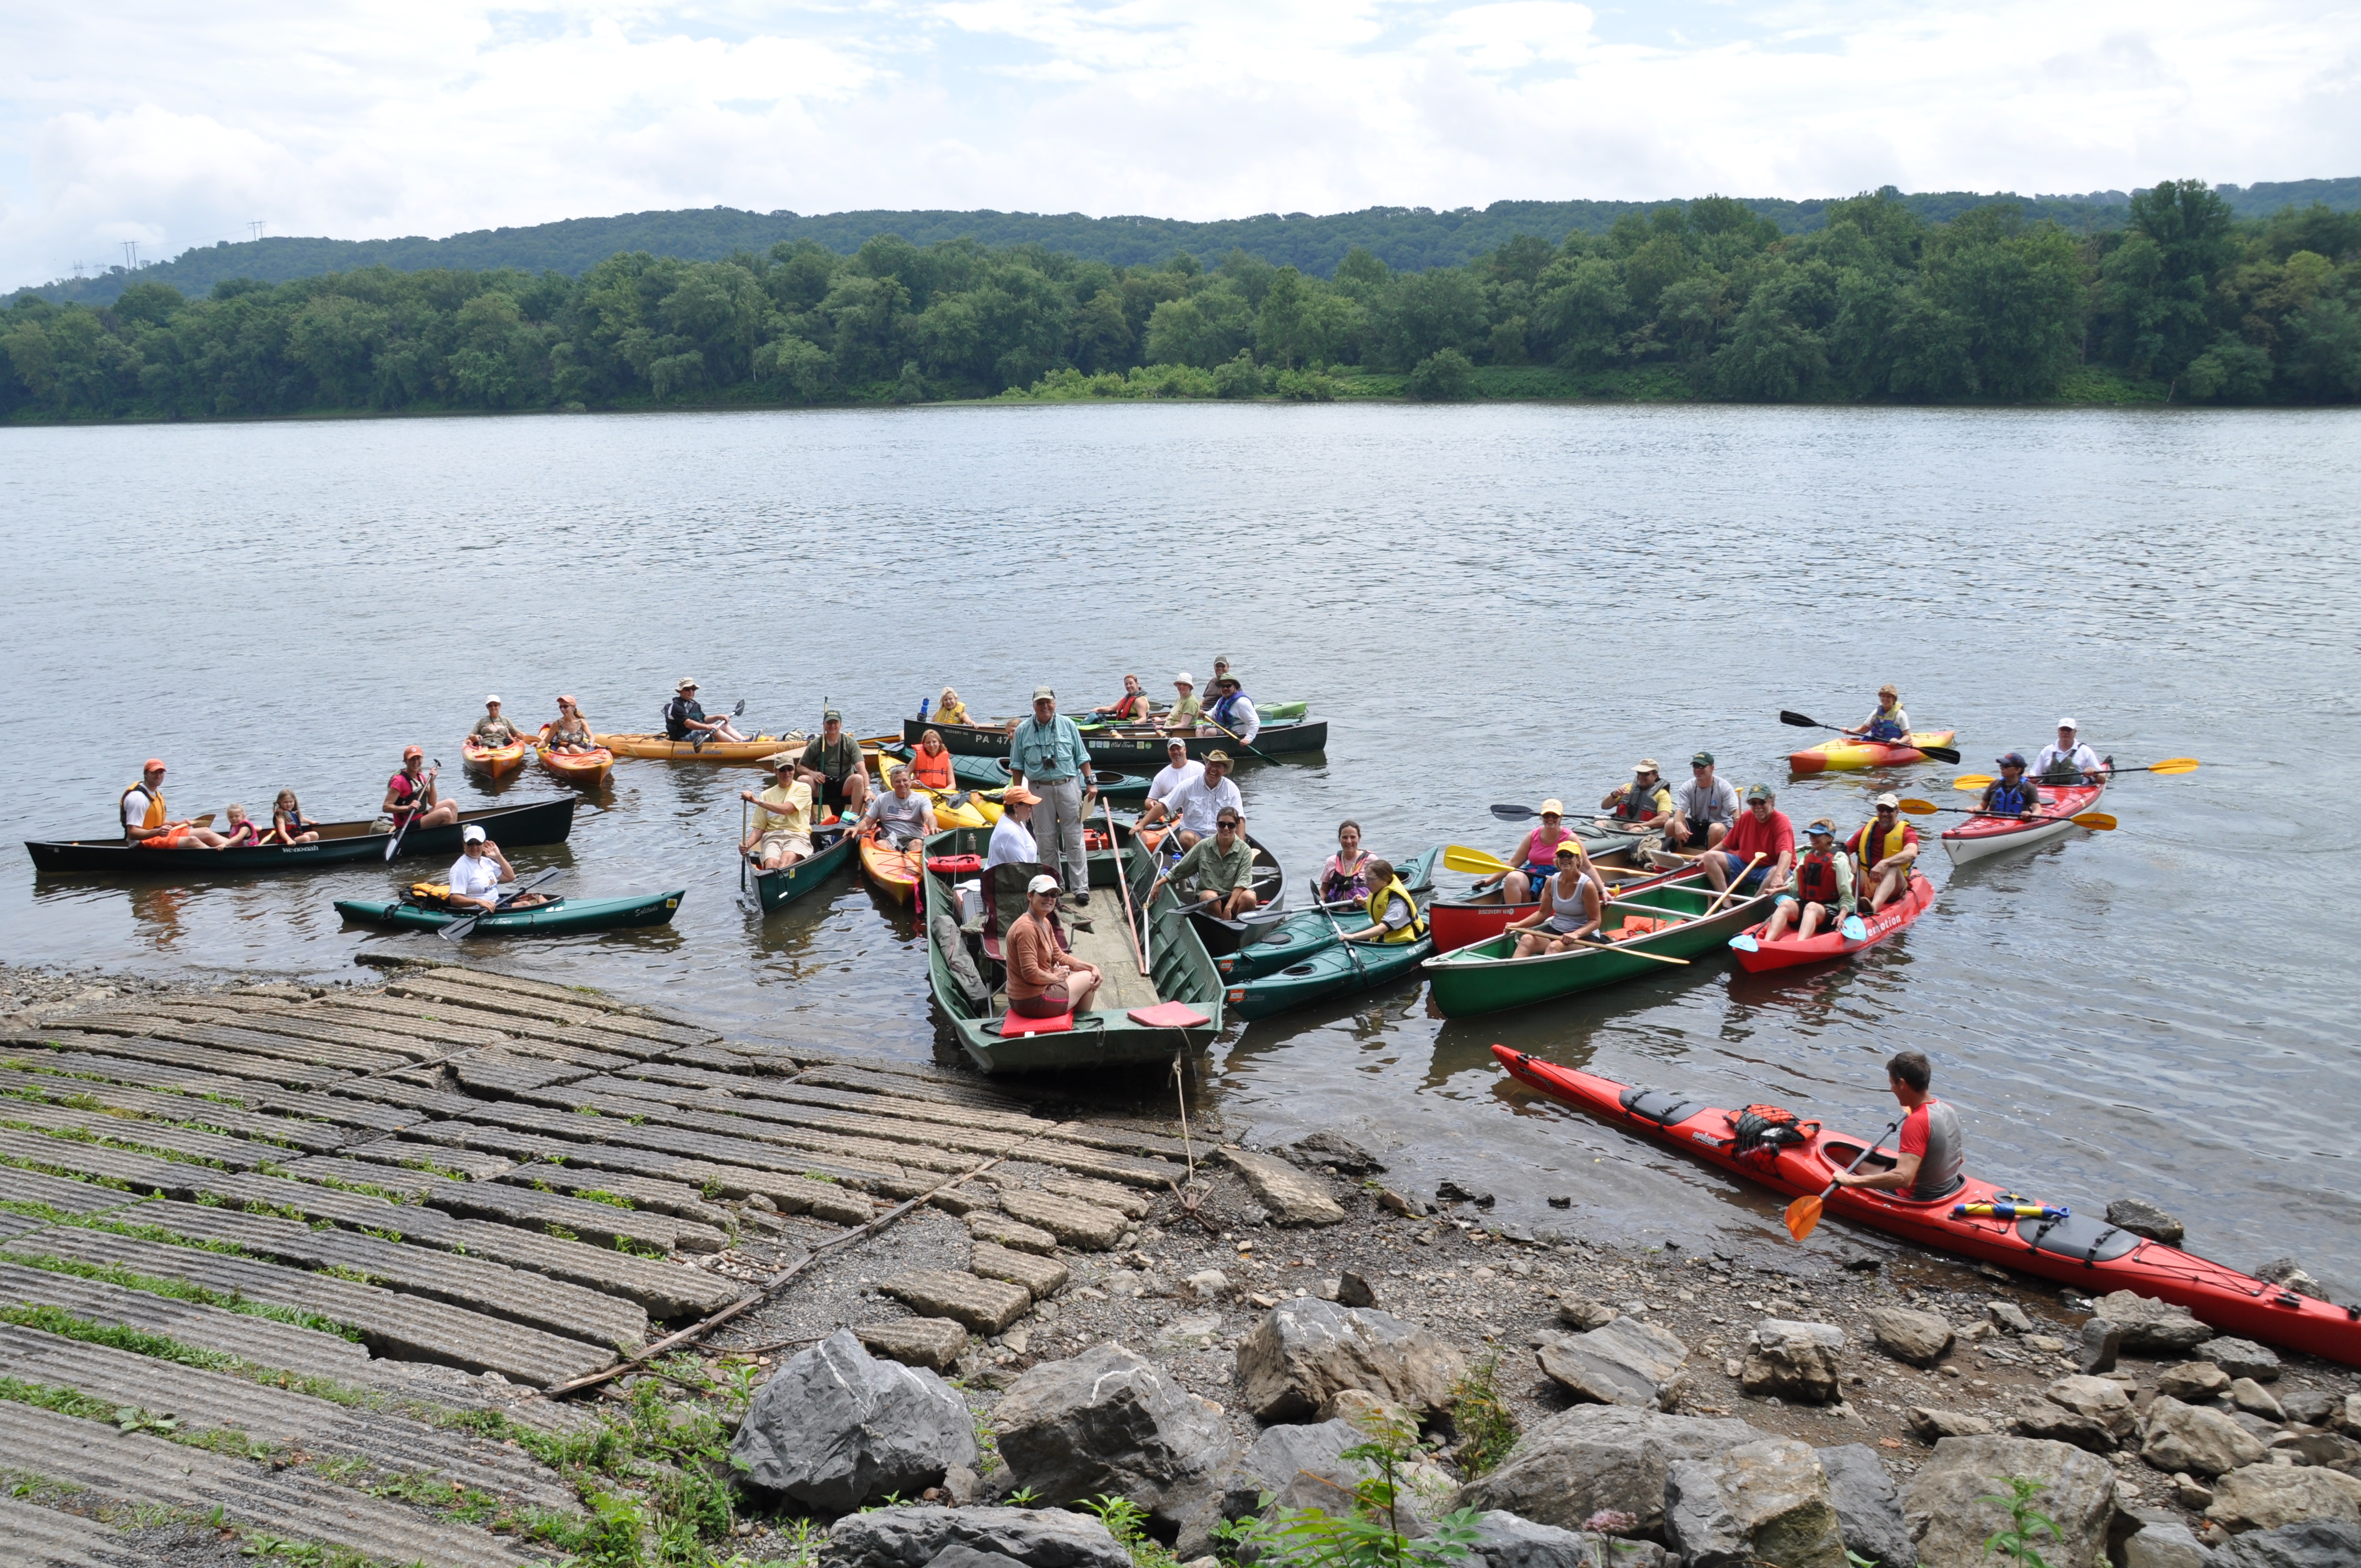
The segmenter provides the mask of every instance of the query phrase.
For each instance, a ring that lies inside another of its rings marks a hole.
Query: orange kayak
[[[601,746],[585,752],[564,752],[543,749],[538,753],[541,762],[551,772],[568,783],[584,788],[596,788],[607,781],[614,763],[614,752]]]
[[[888,849],[878,842],[875,829],[861,834],[859,840],[859,855],[864,870],[872,881],[900,902],[910,903],[914,898],[922,868],[922,854]]]
[[[608,733],[594,734],[594,740],[618,756],[655,760],[719,762],[759,762],[774,752],[789,749],[801,750],[808,738],[799,732],[781,737],[763,736],[744,741],[708,741],[700,746],[689,740],[675,741],[661,734]]]
[[[528,748],[525,741],[521,739],[506,746],[486,747],[471,740],[463,740],[462,750],[465,765],[498,778],[518,771],[524,762]]]

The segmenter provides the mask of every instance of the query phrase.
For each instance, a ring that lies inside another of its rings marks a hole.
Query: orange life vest
[[[909,765],[915,781],[922,787],[932,790],[948,792],[955,787],[952,756],[947,750],[932,756],[921,746],[913,752]]]

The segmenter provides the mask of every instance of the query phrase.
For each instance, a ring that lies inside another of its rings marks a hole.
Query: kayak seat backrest
[[[2140,1245],[2143,1238],[2096,1218],[2077,1214],[2057,1223],[2028,1219],[2017,1222],[2018,1235],[2037,1251],[2087,1264],[2114,1261],[2129,1254]]]
[[[1043,869],[1037,862],[1005,862],[989,868],[984,874],[983,945],[986,956],[996,961],[1002,960],[1002,937],[1008,927],[1027,911],[1027,883]]]
[[[1685,1120],[1706,1109],[1705,1105],[1673,1091],[1643,1087],[1632,1087],[1623,1091],[1618,1099],[1622,1108],[1632,1114],[1667,1126]]]

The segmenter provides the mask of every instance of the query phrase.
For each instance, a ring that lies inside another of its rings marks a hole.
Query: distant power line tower
[[[75,259],[71,264],[73,275],[79,280],[85,275],[85,262],[80,259]]]
[[[250,239],[258,240],[262,236],[266,220],[251,220],[247,225],[250,231]]]
[[[122,242],[126,256],[126,269],[137,269],[139,264],[137,255],[137,243],[135,239]]]

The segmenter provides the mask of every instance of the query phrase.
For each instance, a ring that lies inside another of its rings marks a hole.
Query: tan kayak
[[[616,756],[654,760],[731,762],[758,762],[780,750],[802,746],[808,738],[798,732],[785,736],[763,736],[743,741],[708,741],[700,747],[689,740],[675,741],[662,734],[598,734],[593,742],[612,751]]]

